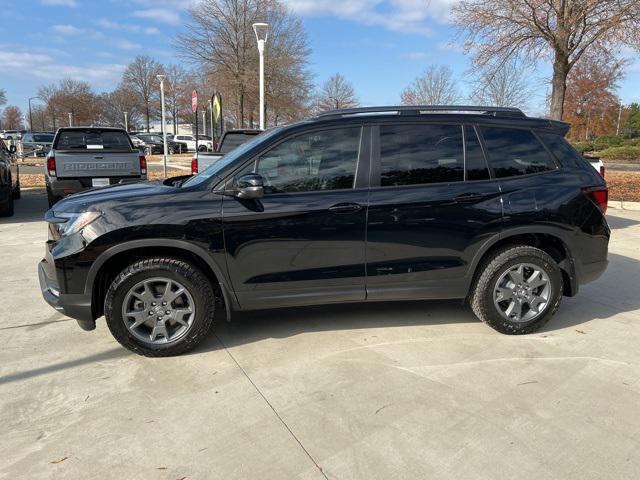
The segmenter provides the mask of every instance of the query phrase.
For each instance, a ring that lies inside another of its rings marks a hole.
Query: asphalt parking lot
[[[31,191],[16,204],[16,217],[0,220],[0,388],[0,478],[49,479],[393,479],[400,478],[469,479],[640,479],[640,213],[611,209],[609,218],[614,231],[608,272],[597,282],[586,286],[578,297],[564,300],[559,313],[541,333],[522,337],[503,336],[480,323],[458,302],[425,302],[324,307],[242,314],[230,325],[221,320],[202,347],[180,358],[148,359],[131,354],[116,343],[101,320],[95,332],[86,332],[45,304],[38,288],[36,267],[44,248],[46,195]]]

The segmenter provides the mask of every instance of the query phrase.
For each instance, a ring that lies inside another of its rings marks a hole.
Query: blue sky
[[[188,7],[195,0],[21,0],[0,0],[2,19],[0,26],[0,88],[7,90],[8,104],[15,104],[26,110],[28,96],[33,96],[40,85],[53,83],[65,77],[90,81],[97,92],[113,90],[127,63],[140,54],[149,55],[164,63],[182,63],[171,39],[184,28]],[[313,52],[310,67],[318,84],[336,72],[342,73],[353,83],[362,103],[366,105],[398,104],[401,91],[430,64],[446,64],[454,70],[464,93],[468,92],[467,75],[469,61],[455,41],[455,30],[447,21],[448,9],[454,0],[283,0],[303,19]],[[534,94],[528,109],[531,114],[541,114],[548,89],[549,66],[543,63],[528,75]],[[640,62],[637,55],[627,49],[626,54],[633,60],[619,91],[624,102],[640,101]]]

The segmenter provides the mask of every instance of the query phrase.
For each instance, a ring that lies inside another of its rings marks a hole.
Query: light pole
[[[212,99],[209,99],[208,104],[209,104],[210,116],[210,129],[212,145],[213,147],[214,137],[214,117]]]
[[[68,114],[68,117],[69,127],[72,127],[73,125],[73,115],[70,111]]]
[[[162,116],[163,145],[164,149],[163,154],[164,176],[166,179],[167,173],[167,156],[168,154],[166,132],[165,108],[164,83],[165,75],[157,75],[157,77],[160,81],[161,100]]]
[[[265,104],[264,65],[264,59],[265,47],[268,36],[269,25],[265,23],[254,23],[253,27],[258,44],[258,49],[260,57],[260,129],[265,130]]]
[[[620,128],[622,111],[623,107],[622,103],[620,103],[617,122],[616,136],[619,136],[620,132]]]
[[[124,115],[125,130],[128,134],[128,112],[126,111],[125,110]]]
[[[29,119],[30,131],[33,131],[33,125],[32,110],[31,101],[34,99],[38,99],[43,100],[42,98],[38,96],[33,96],[35,97],[31,97],[28,99],[29,111]]]

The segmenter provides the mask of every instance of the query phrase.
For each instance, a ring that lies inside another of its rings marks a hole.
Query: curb
[[[609,200],[608,204],[609,208],[620,210],[636,211],[640,211],[640,202],[633,202],[613,200]]]

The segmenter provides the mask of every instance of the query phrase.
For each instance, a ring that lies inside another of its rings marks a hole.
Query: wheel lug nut
[[[168,315],[171,313],[168,309],[166,312],[167,316]]]
[[[161,321],[163,317],[159,316],[157,318],[158,321]]]
[[[161,303],[163,304],[161,305],[166,306],[167,304],[167,302],[165,301]]]
[[[151,317],[154,313],[153,311],[149,311],[148,313]]]
[[[151,304],[152,306],[156,306],[157,305],[156,302],[152,302]]]

